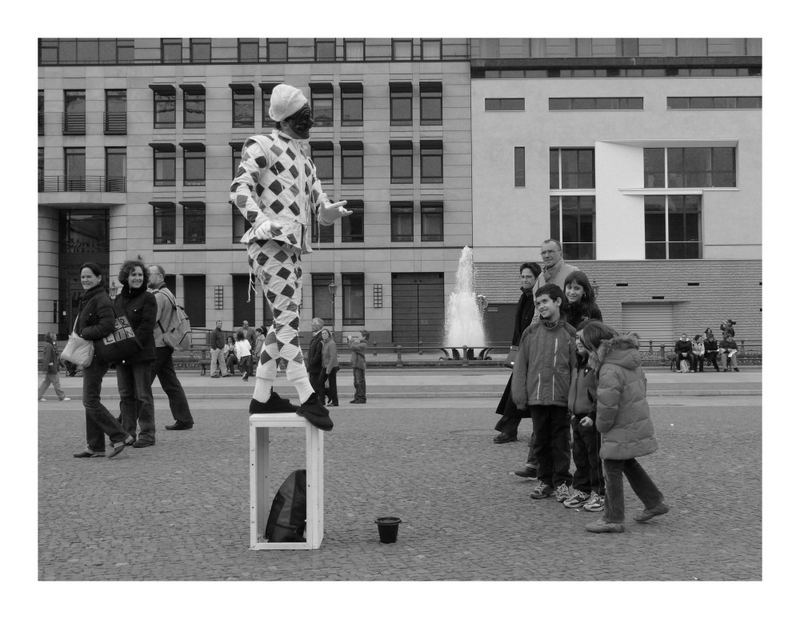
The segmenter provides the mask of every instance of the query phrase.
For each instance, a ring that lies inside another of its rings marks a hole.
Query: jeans
[[[600,495],[604,494],[604,486],[602,469],[599,454],[600,436],[594,425],[586,427],[580,424],[581,417],[573,417],[572,422],[572,454],[575,467],[573,482],[573,488],[588,494],[593,491]]]
[[[218,376],[224,373],[223,371],[225,367],[225,361],[223,355],[222,349],[212,348],[210,351],[210,376]]]
[[[234,354],[229,354],[226,358],[225,362],[228,375],[229,374],[234,374],[236,368],[237,360]]]
[[[322,380],[323,386],[327,380],[327,388],[323,389],[325,394],[332,404],[338,405],[338,393],[336,377],[339,369],[338,367],[332,368],[330,374],[323,371]],[[326,402],[323,397],[322,403]]]
[[[357,402],[366,402],[366,393],[365,368],[359,368],[353,367],[354,389],[355,389],[354,400]]]
[[[569,486],[573,480],[569,471],[570,467],[570,416],[566,407],[553,405],[534,405],[529,407],[533,421],[534,435],[532,449],[537,468],[537,476],[539,480],[555,488],[564,483]]]
[[[38,393],[38,397],[41,398],[47,390],[50,384],[52,384],[57,396],[60,400],[64,400],[65,394],[60,385],[59,373],[47,373],[39,387]]]
[[[151,386],[157,376],[161,386],[168,397],[170,410],[174,419],[181,422],[194,423],[185,393],[174,369],[172,356],[173,352],[170,347],[156,347],[156,359],[151,369]]]
[[[251,355],[247,355],[239,358],[238,366],[239,372],[249,377],[252,373],[251,364]]]
[[[691,369],[696,372],[704,372],[704,365],[705,361],[704,359],[704,355],[699,355],[693,354],[692,356]]]
[[[624,460],[603,460],[603,464],[605,479],[605,498],[604,521],[614,523],[624,523],[624,499],[622,478],[623,472],[631,487],[647,509],[651,509],[663,502],[663,496],[654,483],[641,466],[634,458]]]
[[[100,396],[102,380],[108,369],[108,365],[95,356],[91,364],[83,370],[83,390],[82,397],[85,410],[86,437],[88,449],[95,452],[105,452],[104,435],[108,435],[112,443],[124,442],[128,435],[117,420],[101,402]]]
[[[705,353],[706,360],[713,364],[714,368],[719,372],[718,360],[717,362],[718,355],[718,351],[710,351]]]
[[[138,439],[144,442],[155,443],[154,405],[151,386],[152,382],[152,373],[150,361],[130,363],[119,363],[116,368],[117,382],[120,398],[120,406],[123,427],[128,434],[135,436],[138,421],[139,432]]]

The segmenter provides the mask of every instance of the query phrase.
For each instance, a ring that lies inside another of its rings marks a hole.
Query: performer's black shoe
[[[333,427],[333,423],[329,415],[329,411],[320,403],[316,393],[314,393],[297,409],[296,413],[307,420],[313,425],[323,431],[330,431]]]
[[[299,409],[287,399],[281,398],[273,389],[267,402],[262,403],[252,398],[249,407],[249,414],[281,413],[284,412],[295,412]]]

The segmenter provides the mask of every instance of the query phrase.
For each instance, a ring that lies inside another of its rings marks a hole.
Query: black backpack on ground
[[[304,534],[306,523],[306,469],[292,471],[280,487],[272,503],[265,531],[265,537],[268,542],[305,542]]]

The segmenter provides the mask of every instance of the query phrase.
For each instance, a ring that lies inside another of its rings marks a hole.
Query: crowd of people
[[[680,339],[675,342],[674,350],[670,362],[670,369],[681,373],[698,372],[703,372],[706,364],[712,365],[718,373],[721,365],[723,372],[733,371],[739,372],[737,359],[738,353],[738,345],[734,338],[735,334],[734,326],[736,322],[730,319],[726,319],[720,324],[721,340],[717,341],[711,328],[706,328],[703,334],[697,334],[691,341],[686,333],[682,333]]]
[[[494,443],[515,442],[520,419],[531,417],[532,431],[525,465],[514,474],[537,481],[530,495],[535,500],[554,498],[565,507],[603,513],[599,520],[585,525],[588,532],[624,532],[623,475],[645,507],[633,517],[639,523],[669,512],[662,494],[636,459],[654,452],[658,447],[646,397],[646,379],[641,366],[638,338],[633,334],[620,334],[604,322],[587,274],[564,262],[560,242],[548,238],[541,245],[542,266],[526,262],[519,267],[523,293],[518,302],[509,361],[513,371],[496,411],[501,416]]]

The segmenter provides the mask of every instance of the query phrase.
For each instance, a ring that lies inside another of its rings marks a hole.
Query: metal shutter
[[[622,332],[636,332],[642,344],[652,339],[653,343],[672,343],[676,339],[674,331],[673,318],[673,303],[622,303]]]

